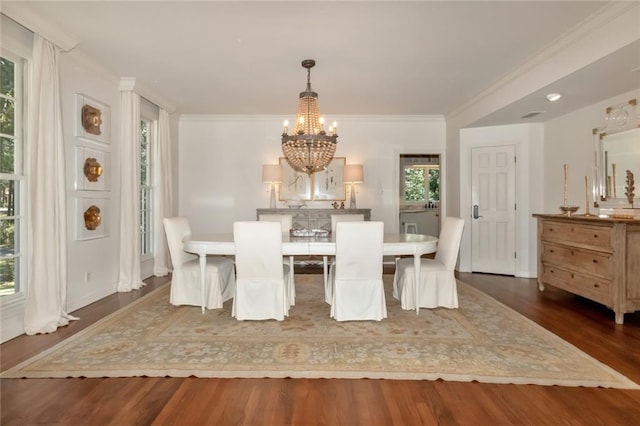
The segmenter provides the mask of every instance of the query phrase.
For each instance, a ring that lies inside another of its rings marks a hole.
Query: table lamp
[[[262,182],[270,184],[270,208],[276,208],[275,185],[282,182],[283,178],[283,174],[282,167],[278,165],[267,164],[262,166]]]
[[[356,209],[356,198],[355,183],[363,183],[364,180],[363,165],[353,165],[345,165],[343,178],[344,182],[350,184],[350,202],[349,209]]]

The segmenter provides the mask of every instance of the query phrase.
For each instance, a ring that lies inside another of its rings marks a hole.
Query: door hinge
[[[517,204],[518,203],[514,204],[514,210],[517,210]]]
[[[517,252],[514,252],[514,259],[517,259]]]
[[[517,161],[517,156],[514,156],[514,163],[518,162]]]

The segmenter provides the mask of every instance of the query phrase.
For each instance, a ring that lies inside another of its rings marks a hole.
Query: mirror
[[[617,204],[623,204],[628,202],[625,195],[626,177],[626,171],[630,170],[635,176],[640,176],[640,126],[640,116],[635,99],[626,104],[607,108],[606,113],[606,119],[607,123],[603,129],[594,129],[593,132],[596,138],[596,175],[594,204],[598,199],[603,202],[607,201]]]
[[[630,170],[635,175],[640,175],[640,128],[639,128],[604,136],[601,141],[603,157],[603,177],[606,177],[604,183],[604,193],[606,198],[625,198],[625,182],[626,170]]]

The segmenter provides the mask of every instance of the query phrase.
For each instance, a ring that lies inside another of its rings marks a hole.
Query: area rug
[[[238,321],[232,318],[230,300],[219,310],[209,310],[201,315],[199,307],[169,305],[169,285],[162,287],[44,352],[3,373],[2,378],[172,376],[255,378],[259,377],[409,379],[463,381],[640,389],[635,383],[507,307],[474,288],[459,281],[460,309],[421,309],[419,314],[401,309],[399,303],[391,297],[392,276],[384,275],[387,296],[388,318],[382,321],[337,322],[329,317],[330,307],[324,301],[322,275],[296,275],[297,302],[284,321]]]

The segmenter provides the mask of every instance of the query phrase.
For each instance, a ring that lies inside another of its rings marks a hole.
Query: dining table
[[[415,300],[419,300],[420,264],[422,255],[433,253],[437,250],[438,237],[420,234],[385,234],[383,241],[383,256],[398,256],[410,255],[414,257]],[[199,256],[201,297],[202,302],[201,307],[203,314],[205,311],[205,283],[206,255],[226,255],[231,256],[235,255],[235,249],[233,233],[219,233],[187,236],[183,240],[183,250]],[[336,256],[336,251],[335,235],[323,236],[293,236],[288,233],[282,233],[282,256]],[[419,303],[416,307],[416,314],[419,314]],[[325,261],[325,280],[327,274]]]

